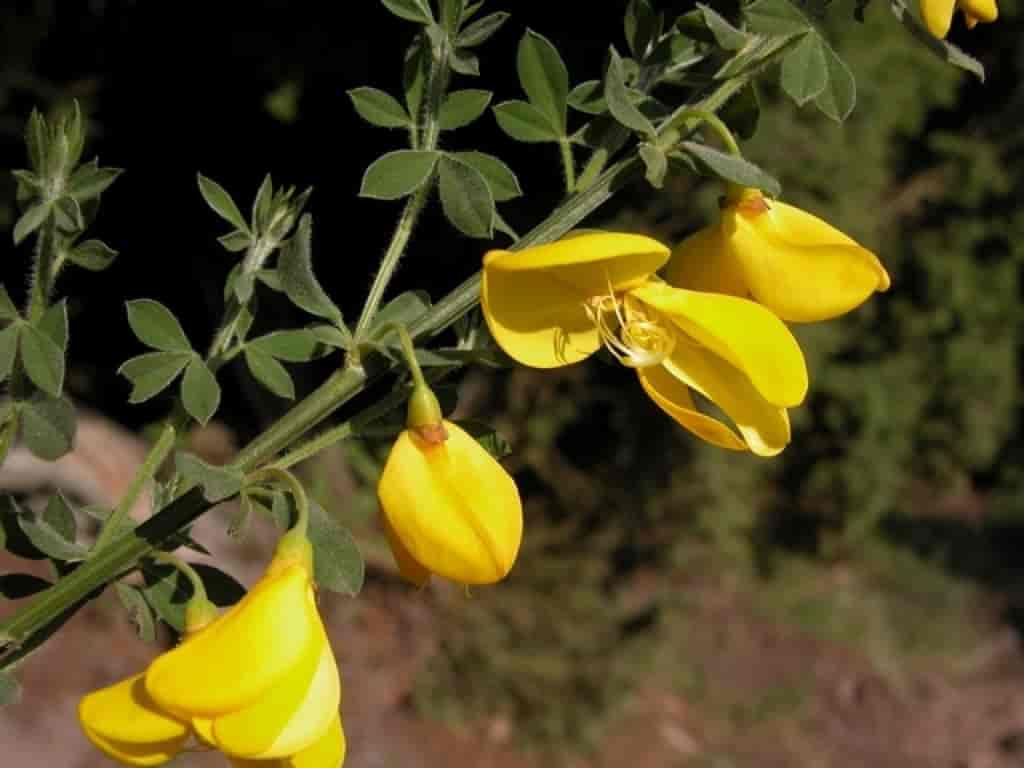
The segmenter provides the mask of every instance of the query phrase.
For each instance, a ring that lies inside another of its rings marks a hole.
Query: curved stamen
[[[628,298],[619,299],[609,286],[609,294],[591,297],[584,305],[585,312],[597,329],[602,342],[611,354],[623,365],[633,368],[642,368],[661,364],[671,353],[675,344],[676,334],[656,315],[649,308],[643,307]]]

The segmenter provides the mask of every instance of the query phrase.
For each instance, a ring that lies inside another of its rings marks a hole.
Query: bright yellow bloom
[[[79,705],[79,718],[86,735],[93,744],[111,758],[123,764],[135,766],[156,766],[167,762],[183,749],[191,734],[189,726],[180,720],[160,711],[146,691],[142,673],[89,694],[82,699]]]
[[[344,754],[344,739],[339,720],[340,682],[337,667],[315,604],[307,542],[302,538],[305,549],[280,551],[267,572],[240,602],[211,622],[186,634],[182,644],[155,659],[146,672],[84,697],[79,708],[80,720],[88,738],[107,755],[127,765],[154,766],[169,761],[194,736],[201,745],[221,750],[232,758],[276,761],[293,768],[338,768],[340,762],[315,762],[316,755]]]
[[[481,307],[495,341],[513,358],[532,367],[551,368],[582,360],[604,345],[621,363],[635,369],[646,393],[682,426],[712,444],[767,456],[779,453],[791,438],[786,408],[802,403],[808,386],[804,357],[790,331],[772,312],[757,303],[734,296],[671,287],[652,276],[669,259],[669,249],[651,238],[630,234],[602,233],[583,235],[518,252],[492,251],[485,255],[481,289]],[[691,389],[715,403],[734,422],[736,430],[695,408]]]
[[[343,764],[346,752],[346,742],[339,715],[336,716],[328,729],[320,739],[305,749],[289,757],[272,760],[257,760],[231,759],[232,768],[340,768]]]
[[[752,298],[787,322],[811,322],[832,318],[849,311],[863,302],[874,292],[888,290],[890,283],[889,276],[875,255],[820,219],[798,208],[765,198],[758,190],[745,190],[741,200],[729,202],[723,209],[719,222],[696,233],[677,247],[666,272],[666,280],[674,286]]]
[[[421,586],[434,574],[466,584],[486,584],[498,581],[507,575],[516,559],[522,536],[522,505],[514,481],[496,460],[471,436],[451,422],[443,421],[441,430],[435,429],[425,435],[421,430],[407,429],[400,434],[391,450],[379,481],[378,492],[385,531],[402,576]]]
[[[998,16],[998,9],[995,0],[920,0],[921,14],[927,28],[934,36],[941,39],[945,38],[949,31],[955,10],[959,9],[963,12],[966,25],[971,30],[978,22],[987,23],[994,22]]]

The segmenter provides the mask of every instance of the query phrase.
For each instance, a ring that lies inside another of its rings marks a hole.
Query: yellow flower
[[[159,708],[191,723],[202,739],[231,756],[264,760],[291,756],[321,739],[337,715],[340,698],[340,682],[337,668],[316,604],[308,563],[278,557],[243,599],[202,632],[154,660],[145,675],[145,689]]]
[[[303,536],[298,547],[280,547],[267,572],[242,600],[217,619],[198,625],[189,622],[183,643],[155,659],[146,672],[83,697],[78,714],[87,737],[106,754],[126,765],[153,766],[168,762],[194,738],[204,747],[218,749],[234,759],[269,761],[260,765],[296,768],[338,768],[341,760],[331,763],[322,756],[345,754],[339,716],[340,682],[336,665],[316,606],[311,579],[311,552]]]
[[[961,10],[964,14],[966,26],[970,29],[980,22],[987,23],[994,22],[998,16],[998,9],[995,0],[920,0],[921,14],[927,28],[936,37],[942,39],[946,37],[951,26],[953,16],[956,9]]]
[[[289,757],[272,760],[259,760],[231,759],[232,768],[340,768],[344,761],[346,750],[346,742],[339,715],[336,716],[328,729],[320,739],[305,749]]]
[[[522,507],[516,484],[499,463],[471,436],[451,422],[443,421],[432,429],[405,429],[399,436],[389,454],[377,488],[385,531],[402,576],[419,586],[425,584],[433,573],[465,584],[489,584],[506,577],[516,559],[522,536]]]
[[[669,249],[651,238],[630,234],[602,233],[583,235],[518,252],[492,251],[485,255],[480,304],[495,341],[513,358],[532,367],[548,368],[571,364],[587,357],[603,345],[623,364],[636,369],[645,392],[682,426],[714,445],[768,456],[780,453],[791,437],[786,409],[802,402],[808,386],[804,357],[790,331],[774,314],[757,303],[733,296],[671,287],[652,276],[669,259]],[[696,409],[691,389],[715,403],[735,424],[736,430]]]
[[[863,302],[874,292],[887,290],[890,284],[889,276],[875,255],[820,219],[798,208],[764,198],[759,191],[747,189],[738,201],[730,201],[723,209],[719,223],[696,233],[677,247],[666,272],[666,280],[674,286],[752,298],[787,322],[810,322],[828,319],[849,311]]]

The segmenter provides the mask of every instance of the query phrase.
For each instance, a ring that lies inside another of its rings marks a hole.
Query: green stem
[[[355,344],[353,362],[359,363],[358,350],[379,308],[383,296],[404,253],[412,232],[432,189],[435,174],[433,173],[408,200],[397,223],[390,242],[373,281],[354,331]],[[422,132],[417,143],[418,149],[422,151],[435,151],[440,133],[439,113],[448,87],[449,73],[448,67],[450,48],[447,33],[437,35],[437,43],[433,46],[430,71],[427,76],[425,101],[422,114]]]
[[[248,483],[257,484],[267,481],[280,481],[287,485],[289,490],[295,501],[297,514],[296,521],[290,530],[303,537],[307,535],[309,524],[309,505],[307,496],[301,482],[290,472],[278,466],[266,466],[256,471],[246,479]]]
[[[66,617],[94,591],[132,568],[158,545],[192,522],[212,506],[197,487],[175,500],[137,528],[122,535],[49,588],[39,593],[0,624],[0,643],[6,642],[13,646],[0,651],[0,670],[18,656],[18,647],[29,644],[35,632],[41,634]],[[333,374],[318,388],[247,445],[231,465],[244,472],[250,472],[293,443],[389,370],[391,365],[379,355],[371,355],[360,368],[347,368]],[[634,154],[606,169],[589,188],[577,191],[549,216],[512,246],[516,250],[550,241],[565,234],[628,183],[641,175],[643,166]],[[479,271],[457,287],[408,327],[412,339],[428,337],[445,329],[479,302],[480,275]],[[727,81],[695,107],[715,111],[725,104],[747,81],[743,78]],[[349,429],[362,417],[348,421]],[[375,411],[376,405],[363,412]]]
[[[150,450],[143,463],[136,473],[130,486],[111,515],[107,518],[102,527],[91,552],[93,554],[104,549],[123,526],[145,484],[154,477],[174,445],[176,431],[169,423],[164,428],[159,438]]]
[[[391,329],[398,337],[405,359],[406,365],[412,377],[416,387],[428,387],[415,354],[415,348],[411,338],[405,326],[400,323],[389,323],[387,327]]]
[[[576,180],[575,163],[570,142],[568,137],[562,136],[559,141],[560,152],[565,180],[565,187],[567,196],[572,194],[576,189]]]
[[[676,112],[669,121],[667,126],[660,131],[661,135],[671,139],[673,129],[692,123],[689,132],[695,129],[696,125],[704,123],[710,126],[717,134],[731,155],[742,158],[742,153],[734,136],[728,127],[714,112],[705,109],[687,108]],[[673,145],[676,141],[669,141]]]
[[[34,261],[30,282],[28,304],[25,315],[29,322],[34,325],[42,318],[49,306],[49,301],[53,287],[54,269],[57,253],[56,243],[57,237],[56,215],[52,211],[40,230],[36,240],[33,257]]]
[[[208,599],[205,587],[199,575],[187,562],[168,552],[162,551],[156,551],[151,554],[152,559],[172,566],[184,575],[189,581],[193,590],[192,600],[201,601],[208,601]]]

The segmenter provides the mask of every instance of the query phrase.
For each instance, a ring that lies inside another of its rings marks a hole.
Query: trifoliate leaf
[[[350,90],[348,94],[358,114],[366,121],[377,126],[389,128],[408,128],[412,121],[406,110],[396,99],[386,92],[373,88],[364,86]]]
[[[140,299],[127,302],[127,314],[129,324],[138,339],[151,348],[167,352],[191,352],[192,348],[178,320],[169,309],[157,301],[146,299]]]
[[[133,388],[128,400],[132,404],[144,402],[168,387],[193,358],[193,353],[171,352],[153,352],[131,358],[121,365],[117,372],[129,379]]]
[[[295,233],[282,249],[277,265],[277,275],[280,279],[281,286],[289,298],[295,305],[309,313],[331,320],[339,327],[343,326],[342,316],[340,311],[327,295],[317,280],[312,270],[311,238],[312,220],[311,215],[307,214],[301,218]]]
[[[139,637],[143,642],[150,643],[154,642],[156,636],[153,612],[149,604],[146,600],[141,589],[118,581],[114,587],[120,601],[129,614],[129,618],[135,626]]]
[[[199,423],[205,426],[213,416],[219,406],[221,397],[221,389],[214,375],[204,361],[196,354],[188,364],[182,379],[181,388],[182,402],[187,412]]]
[[[280,360],[291,362],[306,362],[320,356],[322,352],[322,344],[314,333],[308,329],[293,329],[274,332],[248,341],[249,346]]]
[[[493,112],[500,128],[512,138],[518,141],[531,143],[542,142],[558,142],[562,134],[554,126],[542,111],[528,102],[514,100],[501,103],[493,107]]]
[[[515,174],[503,161],[491,155],[474,151],[450,153],[456,159],[473,167],[482,175],[487,182],[495,202],[503,202],[518,197],[523,193]]]
[[[282,398],[293,399],[295,395],[294,384],[289,373],[278,361],[268,354],[248,345],[243,352],[248,367],[253,376],[272,392]]]
[[[648,182],[656,189],[661,189],[663,185],[668,166],[666,154],[659,146],[645,142],[640,144],[638,150],[645,167],[645,176]]]
[[[384,6],[393,14],[403,19],[423,24],[429,24],[433,22],[433,17],[427,0],[381,0]]]
[[[528,29],[521,40],[517,52],[517,70],[520,82],[531,103],[541,111],[560,135],[565,135],[567,118],[568,73],[562,58],[553,44],[540,34]]]
[[[102,271],[108,268],[119,253],[98,239],[89,239],[77,245],[67,253],[67,259],[78,266],[91,271]]]
[[[800,107],[814,99],[823,92],[828,82],[827,64],[821,38],[816,32],[810,31],[787,53],[782,64],[780,81],[783,89]]]
[[[6,328],[0,331],[0,382],[5,381],[12,371],[14,362],[18,347],[18,343],[20,331],[20,324],[16,323],[12,323]]]
[[[33,454],[45,460],[54,461],[68,452],[72,448],[76,426],[74,407],[65,397],[53,398],[39,393],[22,403],[21,413],[22,429],[21,433],[26,445]]]
[[[825,57],[828,80],[827,87],[815,98],[815,104],[825,115],[838,122],[844,121],[853,110],[856,102],[856,83],[852,72],[827,41],[821,40]]]
[[[7,320],[11,320],[19,317],[20,315],[14,303],[10,297],[5,286],[0,283],[0,321]]]
[[[65,371],[65,355],[63,350],[55,343],[51,337],[39,329],[25,323],[21,328],[20,337],[21,360],[30,380],[41,390],[52,397],[59,397],[62,390]]]
[[[399,150],[382,155],[368,167],[363,176],[359,196],[388,200],[399,199],[412,193],[425,183],[432,173],[439,157],[438,152],[415,150]]]
[[[13,230],[13,236],[14,244],[18,245],[27,237],[38,229],[46,220],[53,210],[53,203],[46,201],[35,204],[30,208],[18,219]]]
[[[718,177],[741,186],[759,189],[776,198],[781,192],[781,186],[776,179],[745,159],[728,154],[696,142],[685,141],[680,143],[679,147],[692,156]]]
[[[509,17],[508,13],[499,11],[483,17],[465,26],[458,35],[455,43],[457,47],[473,47],[483,43],[496,33]]]
[[[71,177],[66,188],[66,193],[74,199],[80,205],[99,196],[123,173],[123,169],[115,168],[100,168],[95,159],[80,167]]]
[[[441,158],[439,187],[442,207],[447,218],[455,227],[468,236],[479,238],[489,238],[493,236],[494,199],[487,182],[482,174],[473,166],[454,157],[447,155]]]
[[[626,127],[650,137],[654,136],[656,132],[652,123],[637,107],[633,102],[625,82],[625,74],[622,60],[614,47],[610,49],[610,59],[605,79],[604,94],[610,112],[617,121]]]
[[[444,130],[453,130],[468,125],[480,117],[486,109],[489,104],[493,94],[489,91],[477,89],[465,89],[449,93],[439,112],[439,125]]]

